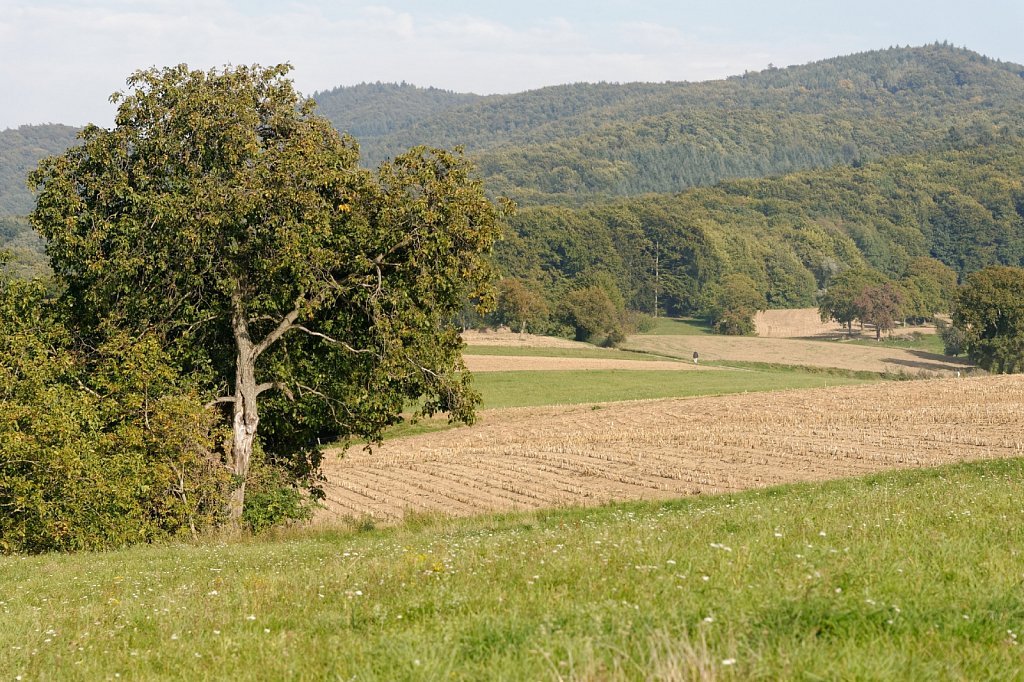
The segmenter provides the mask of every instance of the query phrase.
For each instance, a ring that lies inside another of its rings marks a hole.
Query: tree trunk
[[[240,298],[236,297],[232,324],[237,348],[233,422],[232,432],[231,468],[238,486],[232,491],[229,503],[229,522],[236,526],[240,525],[244,505],[246,482],[248,475],[259,418],[257,407],[257,398],[258,394],[255,373],[255,357],[254,348],[248,329],[248,323]]]

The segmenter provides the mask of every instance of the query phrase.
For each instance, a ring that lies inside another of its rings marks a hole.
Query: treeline
[[[868,270],[898,281],[911,276],[923,257],[946,264],[958,278],[992,264],[1024,265],[1024,140],[1007,135],[991,144],[939,153],[890,158],[876,163],[753,180],[735,180],[674,195],[652,195],[573,208],[554,206],[523,207],[511,220],[505,240],[499,244],[496,257],[502,271],[542,297],[552,310],[573,291],[599,285],[626,308],[647,313],[678,315],[709,312],[720,305],[729,276],[742,275],[765,308],[812,307],[837,275],[847,270]]]
[[[358,133],[365,162],[373,163],[416,144],[463,145],[480,166],[491,190],[525,203],[580,204],[595,197],[676,191],[738,177],[755,177],[876,160],[892,154],[909,154],[987,140],[1002,130],[1019,133],[1024,112],[1024,68],[944,44],[914,48],[892,48],[701,83],[572,84],[516,94],[460,100],[456,94],[398,86],[356,86],[317,95],[322,111],[340,130]]]

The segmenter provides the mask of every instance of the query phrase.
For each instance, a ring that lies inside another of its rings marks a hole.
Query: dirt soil
[[[477,426],[389,441],[371,453],[354,448],[343,459],[329,453],[325,461],[327,506],[317,517],[324,524],[369,515],[383,521],[395,521],[409,511],[464,515],[503,510],[523,510],[569,505],[593,505],[615,500],[649,499],[728,492],[798,481],[818,481],[893,469],[929,466],[976,459],[1024,456],[1024,375],[873,384],[864,386],[613,404],[487,411]]]

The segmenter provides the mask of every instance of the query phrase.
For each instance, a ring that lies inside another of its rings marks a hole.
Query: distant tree
[[[566,295],[559,312],[561,319],[574,330],[575,339],[579,341],[589,341],[596,340],[600,337],[610,337],[614,339],[623,336],[621,328],[621,311],[603,288],[595,285],[573,290]]]
[[[494,313],[495,320],[524,334],[530,325],[541,323],[547,318],[549,312],[547,305],[542,296],[521,280],[516,278],[504,278],[498,282],[496,306]]]
[[[895,323],[900,319],[904,303],[904,295],[895,284],[889,282],[878,285],[868,285],[863,287],[853,303],[857,313],[857,318],[863,322],[874,326],[876,339],[880,341],[882,332],[890,330],[895,327]]]
[[[906,294],[905,316],[918,320],[932,319],[936,313],[948,313],[951,309],[957,293],[957,272],[937,259],[922,257],[910,258],[906,274],[900,282]]]
[[[765,309],[767,305],[764,295],[759,291],[753,279],[746,274],[734,273],[724,276],[713,301],[709,314],[711,324],[718,333],[730,335],[751,335],[755,332],[754,317],[757,311]]]
[[[965,352],[966,336],[964,332],[957,326],[941,319],[936,319],[936,329],[943,343],[943,351],[946,355],[957,356]]]
[[[398,422],[407,403],[418,398],[421,412],[447,411],[456,420],[471,421],[477,399],[461,360],[459,335],[452,322],[465,299],[488,294],[490,270],[483,258],[497,236],[497,212],[462,154],[417,148],[382,165],[376,173],[359,169],[357,145],[314,114],[312,101],[301,101],[286,76],[291,67],[238,67],[202,72],[182,66],[136,72],[128,81],[130,92],[113,97],[119,106],[113,130],[86,126],[81,145],[43,161],[31,179],[41,190],[31,221],[48,240],[52,267],[67,296],[76,332],[87,339],[104,326],[154,335],[179,369],[202,380],[213,404],[229,408],[232,433],[227,462],[237,484],[229,505],[233,522],[242,518],[246,487],[258,439],[269,458],[302,472],[318,457],[317,438],[360,436],[376,440],[386,426]]]
[[[986,370],[999,373],[1012,373],[1024,370],[1024,269],[1004,266],[991,266],[968,275],[959,293],[953,315],[953,323],[964,335],[964,347],[968,356]]]
[[[875,271],[867,270],[855,270],[851,269],[843,272],[832,279],[819,304],[819,313],[822,321],[834,320],[847,326],[848,335],[852,335],[852,321],[861,319],[862,310],[857,304],[857,299],[866,287],[884,284],[888,280],[885,276]]]

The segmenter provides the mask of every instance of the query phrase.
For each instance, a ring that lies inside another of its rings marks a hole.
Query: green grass
[[[501,346],[467,346],[464,351],[464,355],[491,356],[543,357],[628,360],[639,361],[663,361],[667,358],[652,355],[647,353],[594,347],[561,348],[553,347],[523,347]]]
[[[940,336],[936,334],[916,334],[908,337],[894,337],[888,338],[884,337],[878,342],[873,337],[869,338],[864,337],[849,339],[844,339],[838,342],[873,347],[896,348],[921,351],[944,356],[944,346]]]
[[[483,394],[483,408],[518,407],[680,397],[844,385],[863,383],[870,379],[787,368],[766,370],[752,369],[697,371],[594,370],[590,371],[534,371],[479,373],[474,376],[474,385]]]
[[[648,329],[642,332],[643,335],[681,335],[685,336],[714,334],[705,319],[691,318],[678,318],[660,317],[653,320],[653,325]]]
[[[9,680],[204,679],[261,680],[610,680],[747,679],[1007,680],[1024,678],[1024,587],[1024,514],[1019,494],[1024,465],[1020,459],[891,474],[818,485],[798,485],[728,496],[448,521],[420,516],[401,528],[358,532],[305,532],[259,541],[144,547],[108,553],[0,559],[0,671]]]

